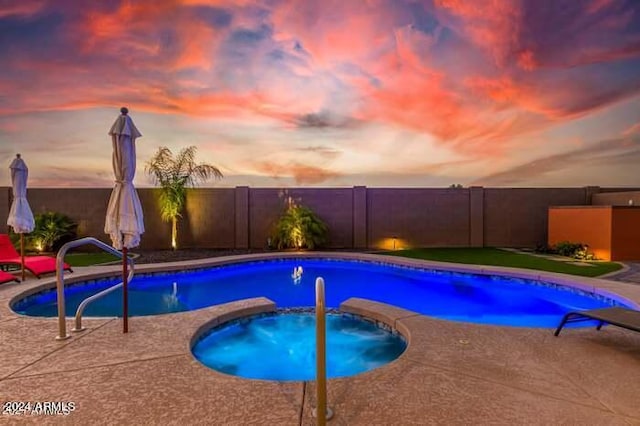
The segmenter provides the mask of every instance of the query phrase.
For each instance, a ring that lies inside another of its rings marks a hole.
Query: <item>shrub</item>
[[[554,247],[554,251],[558,254],[563,256],[570,257],[582,260],[593,260],[595,259],[594,255],[588,252],[588,245],[581,243],[576,243],[568,241],[563,241],[558,243]]]
[[[38,251],[57,251],[61,245],[75,238],[77,225],[73,220],[66,215],[54,212],[45,212],[47,213],[38,214],[34,216],[35,224],[34,231],[28,235],[27,242],[30,247]]]
[[[583,243],[576,243],[568,241],[564,241],[557,243],[554,247],[555,252],[561,256],[572,257],[576,254],[575,253],[583,247]]]
[[[597,260],[597,259],[594,254],[588,252],[588,245],[584,244],[581,248],[576,251],[573,257],[580,260]]]
[[[542,254],[556,254],[556,252],[554,248],[546,244],[538,244],[534,250],[534,252]]]
[[[278,249],[289,248],[304,248],[313,249],[320,246],[326,242],[328,230],[324,222],[313,213],[309,208],[299,205],[290,205],[278,221],[273,237],[273,242]]]

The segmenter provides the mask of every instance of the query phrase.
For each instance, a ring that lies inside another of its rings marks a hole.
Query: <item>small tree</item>
[[[204,182],[211,178],[220,179],[224,176],[221,171],[213,165],[205,163],[196,164],[195,160],[196,146],[190,146],[181,150],[175,158],[168,147],[160,147],[157,152],[146,164],[145,170],[153,179],[155,184],[161,187],[160,198],[161,216],[164,221],[172,221],[172,237],[171,244],[173,249],[177,249],[177,221],[182,214],[186,198],[186,188],[195,186],[199,182]]]
[[[313,249],[318,246],[320,246],[326,242],[328,229],[324,222],[315,215],[309,208],[300,205],[290,204],[277,223],[273,238],[275,245],[278,249],[289,248],[306,248]]]
[[[70,218],[63,214],[55,212],[45,212],[47,213],[36,214],[34,218],[35,224],[34,230],[27,236],[27,242],[31,248],[40,251],[55,251],[64,243],[72,239],[76,236],[76,232],[77,224]]]

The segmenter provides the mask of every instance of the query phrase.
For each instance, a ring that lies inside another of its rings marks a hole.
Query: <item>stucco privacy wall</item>
[[[236,192],[243,192],[239,189],[237,190],[224,188],[200,188],[196,189],[188,189],[185,207],[185,213],[179,222],[178,237],[178,243],[183,247],[203,247],[220,249],[225,248],[234,248],[236,240]],[[163,240],[157,242],[156,248],[166,246],[170,240],[168,223],[162,222],[157,225],[164,229],[167,233]],[[145,223],[150,214],[146,213],[154,210],[145,210]],[[154,209],[159,210],[159,206],[155,205]]]
[[[448,189],[423,189],[419,188],[403,189],[372,188],[367,190],[367,209],[368,239],[369,247],[382,247],[391,249],[392,239],[396,236],[397,244],[402,247],[443,246],[468,246],[470,242],[469,190],[456,188]]]
[[[10,207],[11,197],[11,189],[7,187],[2,187],[0,190],[0,220],[2,220],[3,225],[6,225],[6,221],[8,217]]]
[[[327,223],[330,230],[329,248],[390,248],[392,238],[396,237],[398,246],[497,246],[530,247],[545,243],[547,238],[547,211],[550,206],[585,205],[609,188],[586,187],[582,188],[392,188],[258,188],[238,187],[234,188],[197,188],[188,190],[185,212],[179,223],[179,246],[211,248],[264,248],[272,228],[282,211],[288,197],[311,208]],[[66,214],[78,222],[79,236],[93,236],[108,242],[103,230],[105,213],[111,189],[28,188],[28,197],[34,213],[53,211]],[[142,239],[141,248],[153,249],[170,248],[170,224],[161,221],[156,188],[139,188],[139,193],[144,210],[146,231]],[[1,187],[0,194],[0,217],[7,218],[10,200],[10,188]]]
[[[484,188],[484,245],[491,247],[535,247],[539,244],[545,244],[547,239],[548,211],[548,206],[577,205],[585,205],[589,203],[591,187],[585,188]]]
[[[623,206],[627,206],[631,205],[636,206],[640,206],[640,191],[624,191],[626,192],[606,193],[599,193],[594,195],[592,202],[593,205],[602,205]]]

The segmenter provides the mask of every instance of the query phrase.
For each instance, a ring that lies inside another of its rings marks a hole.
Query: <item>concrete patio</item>
[[[551,329],[500,327],[444,321],[362,299],[350,299],[341,309],[377,319],[400,329],[410,342],[407,351],[392,364],[354,377],[328,380],[329,402],[335,413],[333,425],[518,424],[579,424],[640,425],[640,334],[610,326],[599,332],[592,328],[564,330],[560,337],[554,337]],[[120,318],[84,319],[88,330],[57,342],[57,318],[22,317],[9,309],[10,299],[26,290],[50,286],[55,280],[51,278],[0,285],[0,401],[74,401],[77,409],[67,416],[0,416],[0,424],[222,424],[315,425],[311,412],[315,404],[315,382],[277,382],[249,380],[218,373],[201,365],[190,353],[190,340],[203,324],[223,322],[245,314],[271,310],[274,306],[263,297],[182,313],[130,318],[130,332],[124,336]],[[616,293],[640,304],[640,286],[632,282],[620,282],[511,270],[515,275],[571,282]],[[140,266],[139,270],[175,269],[230,261],[226,259]],[[70,282],[92,274],[117,275],[118,267],[79,268],[68,278]],[[501,272],[509,269],[447,265],[447,269]],[[405,259],[404,264],[442,267],[434,263]]]

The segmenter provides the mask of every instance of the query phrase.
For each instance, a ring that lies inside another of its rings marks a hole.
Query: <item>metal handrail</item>
[[[327,421],[331,419],[333,415],[333,410],[327,406],[327,390],[326,367],[326,309],[325,286],[323,277],[317,277],[315,282],[316,300],[316,407],[313,413],[317,420],[316,424],[319,426],[325,426]]]
[[[121,282],[100,292],[88,297],[81,302],[77,309],[75,317],[75,327],[71,331],[75,332],[79,332],[85,329],[82,325],[82,316],[83,312],[87,305],[100,298],[110,293],[123,286],[122,280]],[[134,264],[132,259],[129,259],[129,263],[130,267],[128,275],[127,282],[131,282],[134,275]]]
[[[122,259],[123,254],[119,251],[97,239],[92,237],[87,237],[68,242],[61,247],[57,255],[56,260],[57,302],[58,300],[58,319],[59,333],[55,340],[63,340],[70,337],[66,332],[65,297],[64,292],[64,258],[68,250],[82,245],[89,244],[96,246],[113,255]],[[71,331],[82,331],[81,319],[83,311],[88,304],[122,286],[122,282],[113,286],[87,298],[80,304],[76,312],[75,321],[75,328]],[[134,272],[134,264],[133,259],[129,258],[127,260],[131,268],[128,277],[128,282],[132,279]]]
[[[325,313],[325,303],[324,282],[323,278],[318,277],[315,284],[316,294],[316,387],[317,397],[316,408],[317,426],[325,426],[327,419],[326,412],[327,405],[326,400],[326,336]]]

